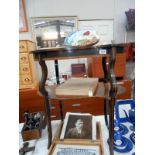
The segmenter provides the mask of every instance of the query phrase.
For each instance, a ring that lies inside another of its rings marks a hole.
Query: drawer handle
[[[29,78],[25,78],[24,81],[26,81],[26,82],[31,80]]]
[[[21,49],[26,48],[22,45],[20,45],[19,48]]]
[[[26,60],[26,57],[21,57],[21,60]]]
[[[73,107],[78,107],[82,104],[72,104]]]
[[[56,118],[56,115],[51,115],[50,118]]]
[[[117,84],[124,84],[124,82],[117,82]]]
[[[51,106],[50,110],[51,109],[55,109],[55,106]]]
[[[26,66],[24,69],[23,67],[23,71],[28,71],[28,68]]]

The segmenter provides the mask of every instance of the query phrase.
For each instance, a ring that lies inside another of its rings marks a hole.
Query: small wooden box
[[[61,124],[56,133],[53,140],[51,147],[49,148],[48,155],[52,155],[57,144],[72,145],[77,145],[92,146],[90,145],[94,146],[97,145],[95,146],[99,146],[100,150],[100,155],[104,155],[103,142],[101,127],[101,126],[100,122],[97,122],[96,125],[97,129],[96,127],[96,140],[90,140],[74,139],[76,140],[72,139],[68,139],[60,140],[60,136],[62,128],[63,125]]]
[[[21,133],[23,141],[34,140],[32,139],[37,139],[41,138],[41,133],[43,128],[44,129],[46,125],[45,120],[45,114],[41,112],[41,117],[39,127],[37,129],[27,130],[28,131],[23,131],[25,124],[25,122],[23,127],[23,129],[22,127]],[[33,113],[31,114],[36,114],[34,113]]]
[[[39,128],[40,129],[35,129],[26,131],[22,131],[22,135],[23,141],[26,141],[35,139],[39,139],[41,136],[41,129]]]

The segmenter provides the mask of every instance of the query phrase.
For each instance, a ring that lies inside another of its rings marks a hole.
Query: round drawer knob
[[[26,48],[22,45],[20,45],[19,48],[21,49]]]
[[[21,57],[21,60],[26,60],[26,57]]]
[[[28,71],[28,68],[26,66],[24,69],[23,67],[23,71]]]
[[[29,78],[25,78],[25,79],[23,80],[27,82],[31,80]]]

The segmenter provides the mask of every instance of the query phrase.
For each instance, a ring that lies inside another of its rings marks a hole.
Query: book
[[[97,87],[98,83],[98,78],[71,78],[69,79],[64,83],[59,86],[55,89],[55,93],[58,97],[59,95],[62,96],[68,96],[66,95],[71,96],[93,96]]]

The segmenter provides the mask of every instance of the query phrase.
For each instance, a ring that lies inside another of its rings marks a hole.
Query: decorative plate
[[[127,134],[129,130],[128,129],[125,125],[121,124],[118,125],[120,126],[115,126],[114,129],[115,132],[119,132],[123,135]]]
[[[129,111],[129,110],[134,109],[135,109],[135,104],[134,100],[130,99],[126,99],[128,100],[118,100],[115,105],[115,115],[116,119],[123,123],[124,122],[129,122],[129,119],[127,115],[128,115]]]
[[[121,153],[126,153],[131,151],[133,147],[132,142],[127,138],[123,136],[122,137],[121,139],[117,139],[117,141],[115,138],[114,145],[114,151]],[[109,144],[109,140],[108,138],[108,142]]]
[[[84,30],[78,30],[69,34],[65,39],[64,41],[64,45],[66,46],[79,47],[83,47],[92,46],[96,44],[97,42],[98,44],[99,38],[95,30],[90,30],[86,29]]]
[[[126,137],[122,136],[121,145],[117,145],[116,141],[115,143],[114,141],[114,150],[117,152],[122,153],[126,153],[131,151],[133,147],[132,144],[132,142],[128,139]]]

